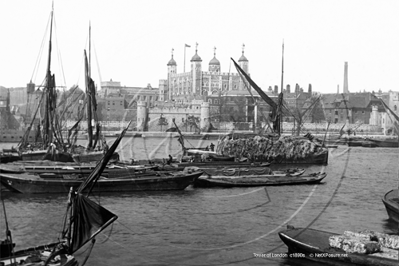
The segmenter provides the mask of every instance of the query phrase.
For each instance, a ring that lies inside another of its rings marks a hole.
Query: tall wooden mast
[[[281,83],[281,94],[278,99],[279,103],[278,112],[278,121],[279,125],[278,129],[278,133],[280,136],[283,132],[282,114],[282,106],[283,90],[284,82],[283,84],[284,72],[284,42],[283,40],[282,49],[282,66]],[[281,96],[281,100],[280,98]]]
[[[51,118],[51,112],[52,112],[51,108],[53,107],[51,101],[52,101],[51,97],[54,84],[53,78],[51,72],[51,62],[52,40],[52,34],[53,18],[53,14],[54,10],[52,5],[52,8],[50,22],[50,30],[49,43],[48,58],[46,76],[46,85],[44,89],[45,99],[44,121],[43,126],[43,143],[45,148],[47,148],[52,141]]]

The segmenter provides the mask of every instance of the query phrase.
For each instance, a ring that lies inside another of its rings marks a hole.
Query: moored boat
[[[20,155],[17,150],[13,149],[2,149],[4,150],[0,151],[0,163],[4,164],[7,163],[21,160],[22,159]]]
[[[91,241],[91,250],[95,242],[95,237],[116,220],[118,216],[108,210],[90,199],[89,196],[98,181],[112,154],[120,142],[127,129],[124,129],[119,137],[114,143],[86,180],[74,188],[71,187],[68,191],[68,201],[64,224],[57,242],[33,247],[18,251],[11,250],[7,257],[1,258],[0,265],[45,265],[74,266],[79,264],[75,257],[75,253],[79,250],[86,244]],[[7,231],[7,243],[13,244],[7,221],[6,219]],[[84,265],[91,253],[89,252],[83,263]]]
[[[367,147],[371,148],[378,147],[378,146],[375,142],[367,140],[364,141],[364,143],[363,141],[361,146],[363,147]]]
[[[327,173],[314,173],[306,176],[302,175],[298,176],[270,176],[266,177],[258,176],[259,177],[253,176],[247,178],[243,177],[231,178],[214,178],[210,177],[206,178],[198,178],[194,183],[194,187],[224,187],[228,188],[235,187],[245,187],[268,186],[293,185],[308,184],[315,184],[319,183],[326,177]]]
[[[173,190],[182,190],[194,182],[204,172],[196,170],[192,172],[176,171],[154,171],[150,173],[142,174],[135,174],[128,171],[123,171],[116,176],[118,177],[109,178],[103,177],[98,180],[95,187],[93,188],[93,192],[123,192],[146,191]],[[27,173],[17,174],[8,174],[0,173],[0,181],[2,185],[11,191],[19,193],[41,194],[42,193],[58,193],[67,192],[70,187],[76,188],[83,183],[85,179],[70,175],[35,175]],[[121,174],[124,172],[126,175]]]
[[[203,176],[213,178],[257,178],[288,177],[301,176],[306,170],[304,169],[297,168],[282,170],[273,170],[268,167],[258,167],[254,166],[250,167],[235,167],[231,167],[217,168],[201,168],[204,172]]]
[[[362,138],[351,138],[347,140],[347,145],[351,147],[361,147],[363,143],[366,140]]]
[[[382,199],[383,203],[384,204],[388,215],[390,219],[399,223],[399,191],[397,188],[386,193]]]
[[[391,248],[381,247],[380,251],[370,254],[357,253],[350,251],[346,251],[343,249],[352,248],[349,244],[344,248],[331,247],[330,237],[334,237],[341,236],[338,234],[314,229],[304,228],[291,228],[286,230],[279,232],[279,236],[288,248],[288,252],[292,254],[301,254],[307,259],[319,262],[336,265],[358,265],[381,266],[389,266],[398,265],[398,251]],[[360,250],[365,245],[357,245]]]
[[[399,143],[398,138],[382,139],[372,139],[368,138],[367,141],[368,141],[377,147],[391,148],[395,148],[399,147]]]
[[[17,174],[26,173],[35,174],[40,176],[51,177],[60,177],[67,176],[79,178],[83,178],[88,177],[96,165],[92,164],[86,164],[82,165],[76,164],[59,163],[55,163],[51,161],[48,161],[49,164],[40,165],[32,164],[8,164],[0,165],[0,173]],[[109,164],[103,171],[102,176],[107,177],[112,176],[116,176],[122,172],[135,173],[141,173],[150,170],[157,170],[161,167],[157,165],[128,165],[117,163],[119,164]]]
[[[72,155],[73,161],[75,161],[77,163],[87,163],[100,161],[104,154],[104,152],[102,151],[88,151],[90,152],[86,152]],[[118,153],[114,153],[112,156],[112,158],[110,160],[111,162],[115,162],[119,160],[119,155]]]

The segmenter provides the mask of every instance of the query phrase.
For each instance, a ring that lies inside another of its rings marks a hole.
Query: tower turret
[[[198,43],[196,43],[196,47],[195,54],[190,61],[191,63],[192,86],[192,93],[198,95],[200,95],[202,90],[202,60],[198,54],[197,55],[198,47]]]
[[[242,54],[238,61],[239,66],[248,74],[249,67],[248,66],[248,61],[244,54],[245,44],[243,44],[242,47]]]
[[[168,69],[167,78],[167,86],[168,98],[171,99],[172,99],[172,92],[173,94],[172,86],[173,78],[171,77],[177,73],[177,66],[176,62],[173,57],[173,55],[174,49],[172,48],[171,54],[171,58],[167,65]]]
[[[216,47],[214,47],[214,55],[213,59],[209,62],[209,72],[217,74],[221,73],[220,72],[220,63],[218,59],[216,59]]]
[[[238,61],[239,66],[243,69],[243,71],[249,75],[248,70],[249,69],[248,65],[248,61],[244,54],[245,43],[244,45],[243,43],[242,48],[242,54]],[[240,78],[239,85],[239,90],[246,90],[246,86],[243,80],[241,79]],[[248,87],[248,84],[247,85]]]

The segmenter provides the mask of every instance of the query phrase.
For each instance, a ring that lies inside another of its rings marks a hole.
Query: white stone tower
[[[168,76],[167,74],[168,80],[167,78],[168,82],[167,86],[168,88],[168,92],[167,94],[169,99],[172,99],[172,92],[171,87],[172,89],[172,80],[171,75],[173,75],[177,73],[177,66],[176,62],[173,57],[173,54],[174,50],[172,47],[172,57],[170,60],[167,65],[168,71]]]
[[[203,102],[201,105],[201,110],[200,125],[200,129],[203,130],[207,131],[208,128],[209,130],[210,122],[210,107],[208,102]]]
[[[242,54],[238,61],[239,66],[242,68],[245,73],[249,74],[248,69],[249,71],[248,61],[244,54],[245,44],[243,44],[242,47]],[[246,90],[246,85],[245,87],[244,82],[241,78],[240,80],[239,85],[239,90]]]
[[[146,127],[147,119],[147,109],[146,102],[141,102],[141,101],[137,103],[137,131],[144,131]]]

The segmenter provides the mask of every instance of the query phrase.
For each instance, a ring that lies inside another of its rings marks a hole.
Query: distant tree
[[[164,118],[162,113],[158,121],[158,125],[161,126],[161,133],[162,131],[162,126],[164,126],[168,125],[168,123],[165,117]]]
[[[189,115],[185,121],[184,120],[183,126],[188,127],[190,128],[190,132],[191,131],[193,127],[198,134],[200,132],[200,128],[199,126],[200,122],[200,118],[192,115]]]
[[[326,120],[325,114],[322,106],[321,101],[317,100],[317,97],[312,97],[311,99],[312,103],[313,101],[317,101],[314,106],[312,110],[310,111],[311,121],[313,123],[318,123]]]
[[[295,131],[295,135],[299,136],[301,130],[305,121],[304,119],[306,115],[310,114],[311,116],[312,112],[317,105],[318,104],[320,104],[320,97],[316,97],[318,98],[311,99],[311,100],[308,106],[304,107],[303,110],[296,108],[293,110],[291,112],[294,119]],[[319,110],[323,113],[323,117],[324,116],[324,112],[322,112],[322,109]]]

